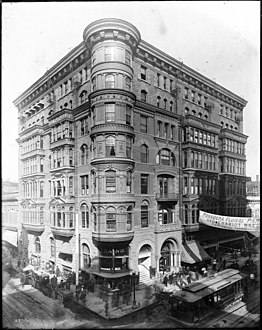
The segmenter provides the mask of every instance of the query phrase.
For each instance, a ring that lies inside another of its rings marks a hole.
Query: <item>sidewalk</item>
[[[153,304],[155,300],[155,290],[153,286],[150,286],[150,288],[146,288],[135,290],[136,305],[133,307],[133,292],[128,304],[123,304],[123,300],[121,296],[119,299],[119,303],[117,307],[109,307],[106,315],[105,302],[103,299],[99,297],[100,293],[100,286],[96,283],[94,292],[87,292],[86,298],[85,302],[80,301],[82,300],[77,301],[74,295],[74,301],[83,306],[102,317],[108,319],[116,319],[135,312],[149,306]],[[70,291],[75,292],[75,285],[71,285]],[[150,290],[150,294],[148,291]]]

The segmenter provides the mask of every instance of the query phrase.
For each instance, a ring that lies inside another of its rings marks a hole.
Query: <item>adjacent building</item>
[[[183,262],[192,263],[200,261],[221,244],[244,243],[244,233],[211,229],[198,223],[199,210],[225,215],[246,216],[246,165],[245,146],[248,138],[243,132],[243,111],[247,101],[141,39],[139,30],[128,22],[118,19],[101,19],[88,25],[83,33],[83,41],[71,51],[14,101],[19,117],[19,216],[19,229],[21,243],[32,261],[58,267],[65,272],[81,269],[104,278],[128,277],[131,271],[154,274],[165,268],[173,270]]]

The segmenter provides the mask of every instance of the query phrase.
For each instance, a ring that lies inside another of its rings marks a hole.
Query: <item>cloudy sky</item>
[[[128,21],[136,26],[140,32],[142,39],[210,78],[248,101],[247,105],[244,110],[244,134],[249,136],[246,148],[247,160],[247,176],[251,176],[252,180],[260,171],[260,115],[259,111],[260,69],[260,1],[159,1],[87,2],[60,2],[2,3],[2,147],[2,178],[18,181],[18,148],[16,140],[18,136],[17,110],[11,102],[29,87],[59,60],[82,41],[83,31],[86,26],[95,20],[108,17],[120,18]]]

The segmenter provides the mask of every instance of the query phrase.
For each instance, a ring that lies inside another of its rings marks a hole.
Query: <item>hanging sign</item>
[[[260,229],[260,219],[255,218],[251,217],[235,217],[223,216],[215,214],[208,213],[200,210],[199,215],[199,223],[218,228],[233,230],[245,231],[254,232],[258,232]]]

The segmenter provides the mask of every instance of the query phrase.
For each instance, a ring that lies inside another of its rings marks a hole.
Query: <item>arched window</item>
[[[81,211],[82,227],[83,228],[89,228],[89,212],[88,207],[86,203],[82,204],[80,209]]]
[[[172,218],[170,216],[169,218],[169,213],[167,209],[161,208],[160,208],[158,212],[158,220],[161,226],[163,224],[168,224],[168,223],[172,222]],[[171,218],[171,221],[170,220]]]
[[[158,164],[160,163],[162,165],[175,166],[176,163],[174,154],[170,151],[167,149],[164,149],[160,150],[156,158],[156,163]]]
[[[115,76],[112,74],[108,74],[107,76],[106,74],[105,81],[105,87],[108,88],[115,88]]]
[[[83,144],[85,145],[82,145],[80,149],[81,149],[81,165],[89,164],[88,163],[88,149],[87,145]]]
[[[159,96],[157,96],[157,107],[160,107],[160,103],[161,97]]]
[[[148,227],[149,221],[149,205],[147,201],[143,201],[141,205],[141,225],[142,229],[144,227]]]
[[[141,101],[146,102],[147,100],[147,92],[145,90],[141,90]]]
[[[127,231],[131,231],[132,229],[132,206],[128,206],[127,211]]]
[[[41,253],[41,248],[40,239],[41,238],[37,237],[35,239],[35,252],[37,253]]]
[[[82,104],[86,102],[87,100],[87,91],[85,90],[83,90],[79,96],[80,104]]]
[[[83,258],[82,260],[83,268],[87,268],[90,267],[91,263],[90,252],[89,246],[88,248],[87,244],[82,244],[82,254]]]
[[[140,159],[142,163],[148,163],[148,148],[144,143],[142,146],[141,144],[140,151]]]
[[[185,110],[185,115],[188,115],[190,111],[188,107],[186,107]]]
[[[115,155],[115,137],[113,136],[108,136],[106,139],[106,157],[116,156]]]
[[[164,109],[167,109],[167,99],[164,99]]]
[[[50,242],[49,240],[50,244],[50,251],[51,257],[55,257],[55,242],[53,238],[50,238]]]
[[[170,110],[172,113],[173,109],[173,101],[170,101]]]

